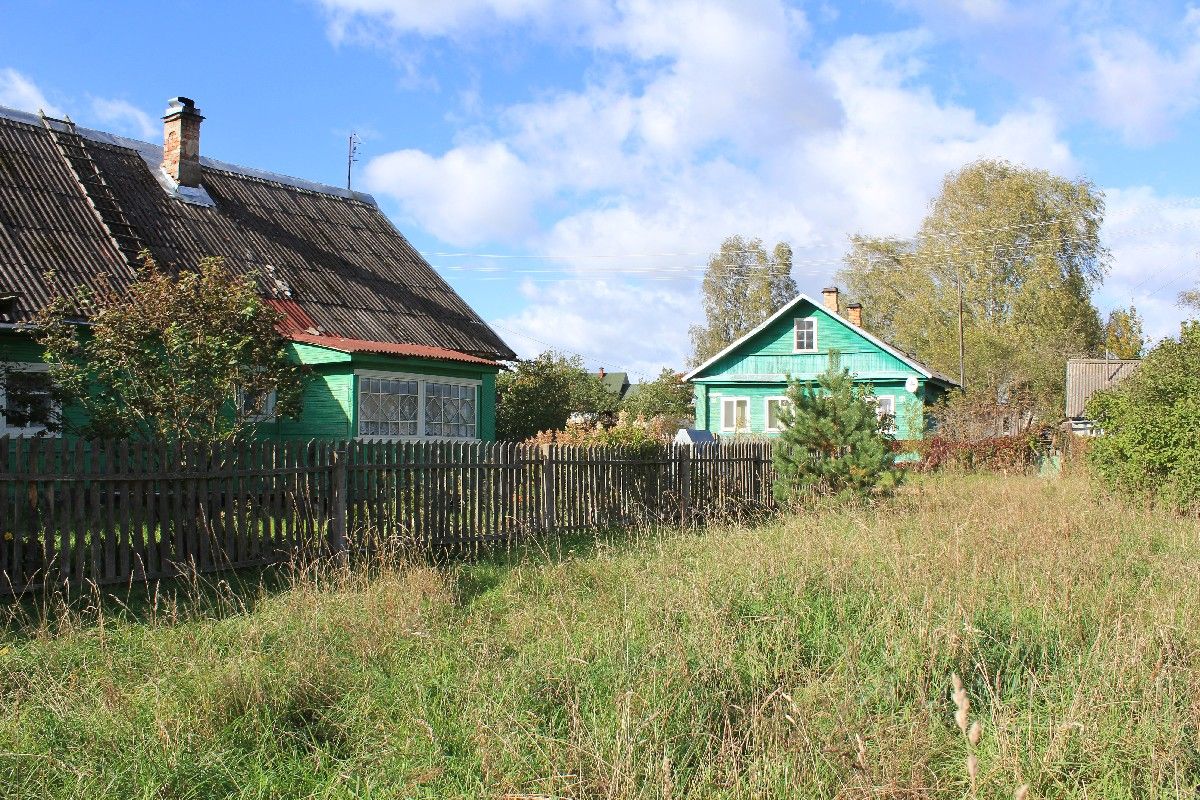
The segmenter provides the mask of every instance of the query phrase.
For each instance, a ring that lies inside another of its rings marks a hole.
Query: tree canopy
[[[652,381],[638,383],[622,403],[621,410],[635,416],[640,416],[648,420],[657,417],[665,418],[682,423],[689,422],[693,415],[693,390],[690,384],[683,380],[683,374],[664,367],[658,377]]]
[[[1139,358],[1146,344],[1142,320],[1135,307],[1131,305],[1127,308],[1117,308],[1110,311],[1104,330],[1104,349],[1115,358],[1124,359],[1134,359]]]
[[[1111,390],[1096,393],[1087,404],[1086,413],[1105,432],[1091,441],[1087,459],[1095,474],[1111,486],[1134,495],[1149,496],[1176,508],[1194,510],[1200,506],[1200,382],[1200,322],[1184,324],[1179,340],[1165,339],[1150,351],[1135,372]]]
[[[149,438],[158,441],[212,442],[236,439],[249,433],[265,418],[298,414],[303,386],[303,370],[288,357],[285,341],[276,330],[281,315],[262,300],[252,277],[232,275],[220,258],[204,258],[197,267],[169,276],[144,252],[142,273],[127,291],[84,292],[55,299],[41,312],[39,336],[54,384],[63,401],[81,407],[88,420],[82,432],[93,436]],[[89,323],[85,332],[78,323],[82,316]]]
[[[790,246],[780,241],[769,254],[764,248],[760,238],[749,239],[735,234],[725,239],[719,251],[710,257],[702,284],[705,324],[690,328],[693,350],[689,363],[693,366],[699,365],[754,328],[798,294],[798,289],[791,275],[792,253]]]
[[[1001,399],[1017,395],[1030,398],[1036,412],[1048,417],[1057,414],[1063,398],[1066,358],[1098,354],[1103,342],[1103,329],[1090,294],[1107,273],[1109,254],[1098,239],[1104,212],[1104,196],[1089,180],[1074,180],[996,160],[980,160],[948,175],[913,241],[855,236],[838,278],[852,299],[863,303],[864,325],[944,374],[958,376],[958,305],[962,295],[966,389],[990,393]]]
[[[497,376],[497,438],[503,441],[525,440],[540,432],[561,430],[572,413],[597,414],[615,413],[619,399],[604,388],[598,377],[586,371],[581,356],[569,356],[552,351],[546,351],[532,359],[518,360],[512,368]]]

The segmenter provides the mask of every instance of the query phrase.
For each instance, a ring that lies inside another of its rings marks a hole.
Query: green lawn
[[[1200,526],[1099,496],[1078,476],[1050,479],[988,476],[928,478],[877,509],[828,508],[785,517],[763,527],[635,534],[450,568],[411,566],[333,580],[281,580],[267,573],[260,589],[209,586],[204,595],[163,593],[155,600],[105,605],[11,625],[0,650],[0,776],[6,797],[170,798],[247,797],[971,797],[965,761],[971,747],[954,722],[951,675],[961,674],[971,703],[968,720],[981,722],[976,793],[1005,799],[1026,782],[1032,797],[1195,797],[1200,778]]]

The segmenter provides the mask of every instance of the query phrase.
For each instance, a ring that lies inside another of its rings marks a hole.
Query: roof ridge
[[[205,156],[200,156],[200,163],[207,168],[272,183],[276,183],[317,194],[334,196],[366,203],[378,209],[378,204],[372,195],[289,175],[223,161]],[[104,131],[76,124],[76,132],[90,141],[136,151],[146,161],[153,171],[161,161],[162,146]],[[37,127],[44,131],[39,117],[35,114],[0,105],[0,118]]]

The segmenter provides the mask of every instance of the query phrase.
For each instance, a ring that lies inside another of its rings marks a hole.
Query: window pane
[[[360,378],[359,411],[359,434],[366,436],[411,436],[417,433],[417,382],[374,377]]]
[[[736,416],[737,423],[736,426],[739,429],[746,429],[749,427],[748,412],[748,400],[737,400]]]

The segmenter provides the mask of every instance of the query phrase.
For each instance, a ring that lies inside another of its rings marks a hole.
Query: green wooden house
[[[46,370],[30,324],[55,291],[105,284],[119,289],[135,279],[142,248],[168,269],[192,267],[204,256],[221,256],[235,272],[259,276],[261,295],[284,315],[282,330],[297,361],[312,367],[301,416],[295,419],[274,418],[269,397],[258,431],[267,438],[329,438],[491,440],[495,438],[495,378],[501,362],[516,355],[395,229],[370,195],[200,157],[200,115],[191,99],[175,98],[166,109],[162,146],[77,127],[71,123],[0,108],[0,376],[0,435],[39,435],[46,431],[23,420],[40,416],[29,406],[47,403]],[[254,135],[273,136],[279,133],[260,129]],[[70,421],[73,409],[58,410]]]
[[[860,382],[872,385],[879,412],[894,415],[894,436],[899,439],[921,438],[925,429],[924,414],[927,405],[942,397],[955,383],[866,331],[861,325],[861,306],[851,303],[841,315],[837,288],[824,289],[820,305],[802,293],[763,323],[685,376],[695,387],[696,428],[727,436],[741,434],[775,436],[780,432],[779,411],[785,403],[788,380],[812,381],[829,367],[832,356]]]

